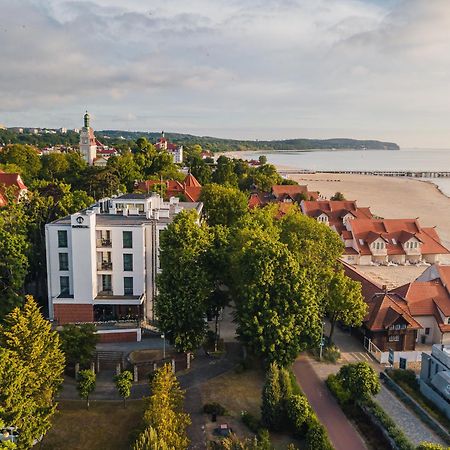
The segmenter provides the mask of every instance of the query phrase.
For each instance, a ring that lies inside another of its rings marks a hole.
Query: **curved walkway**
[[[424,441],[442,444],[446,448],[446,443],[418,417],[397,398],[390,390],[383,385],[382,384],[380,393],[374,398],[379,404],[389,415],[396,424],[404,433],[414,445],[418,445]]]
[[[326,428],[335,450],[368,450],[362,438],[344,414],[325,384],[316,373],[308,358],[302,354],[293,364],[293,370],[298,382],[309,401],[313,409],[316,413],[320,421]]]

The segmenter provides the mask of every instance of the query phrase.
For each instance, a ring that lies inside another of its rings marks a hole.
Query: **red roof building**
[[[192,174],[188,174],[182,183],[175,180],[166,180],[162,182],[166,185],[166,197],[177,197],[184,196],[187,202],[198,202],[200,198],[202,187],[196,178]],[[147,192],[151,191],[153,186],[161,184],[161,182],[157,180],[147,180],[137,183],[136,189],[140,191]]]
[[[252,209],[256,207],[262,207],[270,203],[299,203],[306,198],[309,199],[313,199],[317,200],[319,197],[319,193],[309,191],[306,185],[273,185],[271,191],[272,192],[253,192],[250,196],[248,203],[249,208]]]
[[[19,173],[6,173],[0,170],[0,207],[6,206],[8,202],[7,198],[6,191],[11,189],[15,197],[17,202],[27,194],[28,190],[26,186],[23,182]]]
[[[424,262],[433,264],[440,261],[440,256],[450,253],[448,249],[443,246],[435,228],[421,227],[417,219],[375,219],[355,218],[346,222],[346,233],[340,233],[345,245],[345,252],[343,257],[345,261],[352,264],[371,265],[399,265],[415,264]]]

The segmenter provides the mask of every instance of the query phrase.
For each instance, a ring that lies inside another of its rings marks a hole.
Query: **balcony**
[[[101,261],[97,263],[97,270],[100,271],[112,271],[113,266],[111,261]]]
[[[145,293],[138,295],[114,295],[112,291],[104,290],[99,292],[94,299],[94,305],[111,305],[115,304],[120,305],[120,304],[125,305],[140,305],[144,302],[145,298]]]
[[[112,243],[110,239],[102,238],[98,239],[97,240],[97,248],[108,248],[112,247]]]

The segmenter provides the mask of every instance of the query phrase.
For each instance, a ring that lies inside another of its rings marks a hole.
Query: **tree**
[[[77,389],[81,398],[85,400],[87,408],[88,410],[90,405],[89,402],[89,397],[91,393],[95,390],[96,380],[96,373],[89,369],[78,371]]]
[[[204,255],[211,243],[211,238],[208,227],[198,225],[198,218],[195,211],[182,211],[161,235],[160,246],[160,261],[162,273],[157,277],[158,295],[156,301],[156,314],[158,318],[160,328],[179,351],[191,351],[199,347],[205,337],[205,323],[204,319],[208,306],[207,301],[213,289],[212,283],[202,265]]]
[[[42,166],[40,172],[40,177],[47,180],[51,181],[56,179],[63,180],[69,169],[69,161],[66,156],[66,154],[60,153],[52,153],[47,155],[42,155],[41,160]]]
[[[266,192],[270,192],[273,185],[281,184],[282,179],[277,170],[276,167],[270,164],[266,164],[261,166],[254,169],[253,177],[253,182],[261,191]]]
[[[247,439],[241,440],[234,434],[224,439],[219,442],[215,442],[212,447],[213,450],[272,450],[273,448],[270,442],[270,438],[266,429],[266,433],[262,432],[256,437]]]
[[[296,395],[292,395],[288,398],[286,408],[289,421],[292,425],[297,434],[302,435],[301,431],[304,427],[312,413],[311,407],[308,401],[304,395],[294,394]]]
[[[127,191],[130,192],[133,190],[135,182],[142,179],[142,174],[140,168],[137,163],[132,153],[129,151],[121,155],[112,157],[108,160],[107,165],[111,170],[111,171],[117,175],[121,184],[126,186]]]
[[[324,450],[334,450],[330,442],[326,431],[323,425],[316,419],[312,420],[310,418],[310,422],[307,434],[306,435],[306,450],[315,450],[319,449]]]
[[[230,227],[236,224],[248,211],[247,198],[245,194],[237,189],[232,187],[222,186],[215,184],[210,184],[203,187],[200,199],[203,202],[207,217],[208,224],[212,226],[217,225],[222,225]]]
[[[344,196],[341,192],[337,192],[329,199],[332,201],[344,201],[346,200]]]
[[[158,369],[151,383],[151,395],[149,399],[148,407],[144,416],[144,422],[154,429],[159,439],[169,447],[178,450],[184,450],[188,448],[189,442],[186,432],[187,427],[191,422],[188,414],[183,411],[184,392],[180,388],[179,383],[172,371],[171,364],[166,364],[162,368]]]
[[[92,360],[98,340],[98,335],[94,324],[87,323],[78,325],[74,324],[65,324],[60,332],[61,343],[61,347],[66,356],[67,364],[74,365],[78,362],[82,367],[86,367]]]
[[[212,175],[212,182],[218,184],[224,185],[228,185],[232,187],[237,187],[238,183],[238,178],[234,170],[234,164],[233,160],[222,155],[217,159],[216,168]]]
[[[428,442],[422,442],[417,448],[417,450],[444,450],[449,447],[444,447],[439,444]]]
[[[343,270],[338,270],[330,283],[328,300],[326,304],[326,312],[330,320],[331,325],[329,337],[331,343],[336,322],[339,321],[348,326],[360,326],[367,312],[368,307],[364,300],[361,289],[361,284],[353,280],[346,276]]]
[[[126,370],[115,376],[114,379],[119,395],[123,398],[124,408],[126,404],[126,400],[131,394],[131,389],[133,381],[133,375],[130,371]]]
[[[351,393],[353,399],[358,400],[364,400],[370,398],[370,396],[375,395],[379,392],[381,388],[379,378],[374,369],[367,362],[358,362],[360,363],[347,364],[340,369],[337,375],[337,379],[341,383],[342,387]]]
[[[158,435],[156,431],[153,427],[149,426],[139,435],[133,446],[132,450],[178,450],[174,447],[169,447]]]
[[[4,323],[0,328],[0,419],[7,423],[20,429],[19,448],[29,448],[35,440],[46,434],[51,425],[50,421],[56,409],[54,397],[63,380],[64,356],[60,348],[58,333],[51,330],[51,324],[42,316],[36,303],[33,298],[28,296],[22,309],[16,308],[6,316]]]
[[[266,427],[273,430],[279,430],[281,426],[282,404],[282,396],[280,384],[280,373],[278,365],[275,363],[271,363],[268,368],[266,374],[262,392],[262,401],[261,412],[262,424]]]
[[[14,164],[21,168],[20,173],[25,182],[28,183],[38,176],[41,169],[41,161],[36,148],[28,145],[16,144],[11,144],[5,146],[0,153],[0,164]]]
[[[263,165],[267,164],[267,156],[263,155],[260,155],[259,158],[259,162],[262,166]]]
[[[112,171],[110,167],[101,168],[94,166],[90,166],[86,171],[84,181],[81,187],[88,195],[96,199],[100,199],[106,197],[110,197],[119,193],[126,186],[121,185],[120,180],[115,171]]]

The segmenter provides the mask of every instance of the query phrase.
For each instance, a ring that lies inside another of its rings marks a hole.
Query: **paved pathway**
[[[319,378],[310,362],[308,357],[302,355],[293,363],[293,370],[297,380],[322,424],[327,428],[330,439],[336,450],[367,450],[365,443],[361,437],[346,417],[323,381]]]
[[[396,424],[405,434],[414,445],[418,445],[424,441],[442,444],[446,449],[446,446],[442,439],[431,430],[426,424],[401,402],[389,389],[382,385],[381,391],[376,397],[375,399],[389,415]]]

